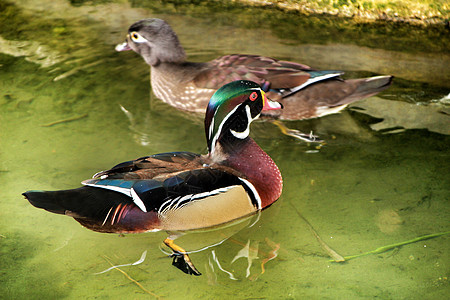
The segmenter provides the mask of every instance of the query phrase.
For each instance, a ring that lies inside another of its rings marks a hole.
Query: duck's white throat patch
[[[230,129],[230,131],[234,137],[238,138],[239,139],[244,139],[248,137],[250,132],[250,125],[252,121],[258,117],[257,115],[254,119],[253,117],[252,119],[251,114],[250,108],[247,104],[245,107],[247,118],[247,126],[245,130],[241,132],[234,131],[233,129]]]

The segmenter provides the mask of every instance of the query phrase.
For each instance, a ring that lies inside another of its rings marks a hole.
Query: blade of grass
[[[76,116],[60,120],[45,124],[42,124],[41,127],[51,127],[58,124],[66,123],[74,121],[79,120],[88,116],[88,114],[84,114],[82,115]]]
[[[399,247],[410,244],[429,239],[439,237],[445,235],[450,234],[450,230],[446,232],[436,233],[422,236],[409,240],[393,244],[380,247],[374,250],[355,255],[345,256],[344,259],[347,260],[353,259],[359,257],[365,256],[373,254],[379,254],[396,248]],[[333,261],[335,260],[331,260],[329,261]]]
[[[158,299],[162,299],[160,298],[162,297],[148,290],[144,287],[138,282],[131,277],[124,271],[117,267],[114,268],[119,271],[124,275],[131,281],[134,283],[145,292],[153,296]],[[102,257],[113,267],[116,266],[105,256]]]
[[[328,254],[333,260],[331,261],[340,262],[344,262],[345,258],[343,257],[326,244],[320,237],[313,227],[309,222],[297,209],[290,201],[290,203],[298,215],[306,224],[317,240],[320,244],[321,246]]]

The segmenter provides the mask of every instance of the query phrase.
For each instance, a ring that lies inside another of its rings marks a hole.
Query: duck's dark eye
[[[253,92],[249,97],[249,98],[251,101],[255,101],[258,97],[258,96],[257,92]]]
[[[144,43],[148,41],[138,33],[139,32],[134,31],[130,33],[129,32],[129,36],[133,42],[138,43]]]

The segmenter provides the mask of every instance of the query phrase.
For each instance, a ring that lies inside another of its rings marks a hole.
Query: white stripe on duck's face
[[[247,101],[239,104],[230,111],[223,119],[220,123],[216,131],[214,130],[216,118],[216,115],[219,110],[217,109],[214,116],[211,121],[208,132],[208,137],[211,142],[211,147],[210,152],[213,153],[216,147],[216,144],[223,135],[228,131],[236,138],[242,140],[246,139],[249,136],[251,123],[255,120],[260,116],[260,111],[254,116],[252,116],[252,109]],[[236,118],[229,122],[234,115]],[[243,131],[242,129],[242,125],[245,124]],[[255,90],[262,92],[259,88]],[[263,106],[262,101],[261,103],[261,109]],[[213,135],[215,131],[215,135]]]
[[[143,37],[138,33],[135,31],[134,31],[130,33],[129,32],[129,36],[133,42],[138,43],[148,43],[148,40]]]
[[[212,139],[211,146],[211,153],[214,153],[215,147],[218,140],[222,133],[223,129],[223,127],[228,120],[242,105],[243,104],[238,104],[233,110],[228,113],[219,125],[218,129],[216,133]],[[212,120],[210,128],[210,137],[213,133],[213,132],[215,116],[214,117]],[[216,112],[217,113],[218,109]]]
[[[253,205],[251,199],[243,186],[238,185],[229,187],[225,192],[218,193],[195,201],[189,202],[178,209],[168,210],[163,214],[160,215],[161,229],[166,230],[180,231],[198,229],[210,227],[228,222],[256,212],[257,208]]]
[[[252,118],[250,108],[247,104],[245,107],[247,118],[247,126],[245,130],[241,132],[236,131],[232,129],[230,129],[230,131],[233,135],[234,136],[239,139],[243,139],[242,140],[248,137],[250,132],[250,123],[259,117],[259,113],[255,118]]]
[[[237,139],[246,139],[249,134],[249,129],[250,123],[258,117],[264,107],[265,99],[264,93],[261,89],[258,84],[250,81],[238,80],[227,84],[218,89],[211,98],[208,104],[205,119],[205,127],[208,143],[209,152],[213,154],[217,143],[225,136]]]

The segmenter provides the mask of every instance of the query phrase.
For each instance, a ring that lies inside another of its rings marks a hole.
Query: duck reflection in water
[[[203,231],[199,230],[186,235],[182,235],[177,242],[183,244],[187,254],[205,252],[209,251],[208,256],[208,264],[204,264],[207,271],[208,281],[212,284],[217,283],[218,272],[223,272],[230,280],[239,280],[240,276],[236,274],[240,272],[230,268],[239,258],[243,258],[247,260],[247,266],[245,270],[245,278],[254,281],[261,275],[265,273],[265,267],[266,263],[278,257],[278,253],[280,249],[280,244],[275,243],[266,237],[263,242],[264,246],[260,247],[261,241],[256,239],[249,239],[244,243],[242,239],[232,237],[241,231],[254,229],[259,221],[261,213],[259,212],[254,215],[209,229]],[[94,275],[100,275],[121,267],[134,266],[144,263],[146,259],[147,249],[142,254],[139,260],[129,263],[114,265]],[[217,251],[219,246],[226,243],[243,247],[231,258],[229,249],[220,257]],[[179,262],[179,257],[173,256],[173,264],[185,272],[189,270],[184,269],[184,264]],[[168,256],[172,254],[161,246],[161,251]],[[247,237],[252,234],[246,234]],[[255,272],[251,274],[253,269]]]

